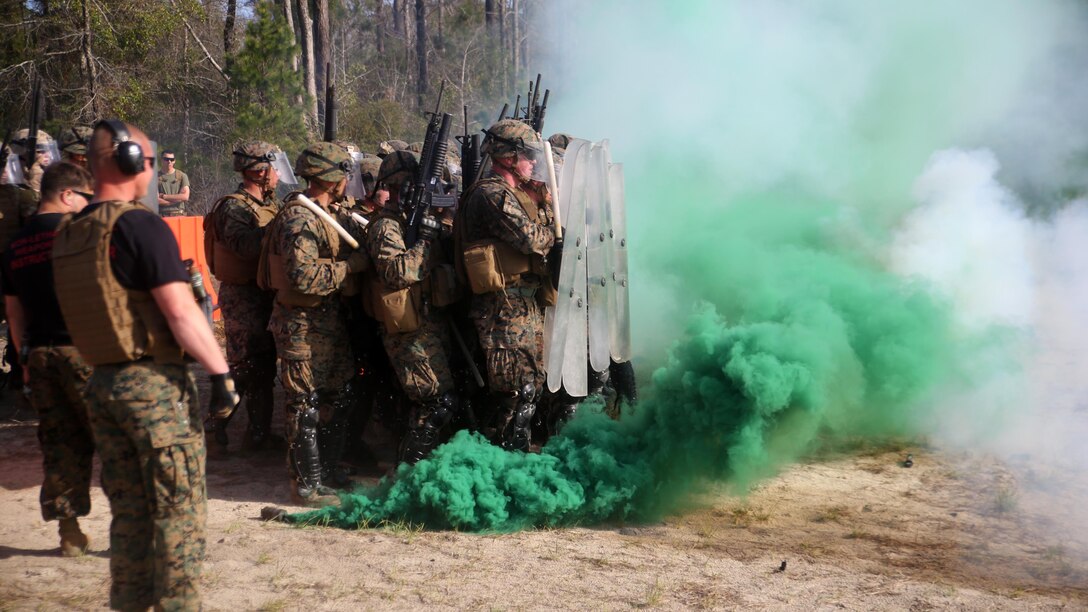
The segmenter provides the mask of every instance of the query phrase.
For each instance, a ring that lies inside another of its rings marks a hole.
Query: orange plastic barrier
[[[178,243],[182,259],[192,259],[198,267],[204,279],[204,285],[213,302],[218,304],[217,293],[213,285],[212,278],[205,256],[204,245],[203,217],[195,216],[185,216],[183,217],[167,217],[163,218],[173,233]],[[213,314],[213,320],[221,320],[221,310],[216,309]]]

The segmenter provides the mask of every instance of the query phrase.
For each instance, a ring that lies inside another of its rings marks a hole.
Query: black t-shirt
[[[56,228],[64,216],[60,213],[34,214],[14,237],[3,255],[2,268],[3,295],[18,297],[23,309],[26,320],[26,341],[30,347],[71,345],[72,341],[64,322],[54,288],[52,259],[51,255]]]
[[[182,262],[177,241],[166,223],[157,215],[148,210],[141,209],[128,212],[117,219],[111,238],[110,253],[111,269],[120,284],[128,289],[147,291],[172,282],[189,282],[189,276]],[[92,203],[75,216],[79,218],[98,208],[102,203]]]

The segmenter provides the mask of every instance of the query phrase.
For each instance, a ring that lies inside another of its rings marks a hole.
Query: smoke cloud
[[[643,521],[677,509],[708,479],[745,485],[810,449],[817,439],[924,433],[957,444],[1039,451],[1045,438],[1067,441],[1084,419],[1084,389],[1060,381],[1088,370],[1084,347],[1088,266],[1078,242],[1088,224],[1085,202],[1068,203],[1084,187],[1088,86],[1076,58],[1088,58],[1084,3],[982,1],[893,3],[771,0],[766,2],[559,2],[553,8],[552,101],[547,127],[590,139],[611,138],[614,158],[626,165],[637,369],[651,383],[644,401],[617,421],[585,413],[535,455],[509,454],[463,432],[431,457],[372,490],[345,497],[344,505],[294,517],[354,528],[388,519],[470,530],[504,530],[620,519]]]

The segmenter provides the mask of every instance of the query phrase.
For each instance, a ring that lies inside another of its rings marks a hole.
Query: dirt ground
[[[491,535],[425,531],[406,525],[352,532],[323,528],[298,528],[258,521],[260,507],[288,503],[283,455],[275,451],[247,456],[235,453],[209,459],[208,548],[202,583],[207,610],[494,609],[758,608],[763,609],[1088,609],[1088,533],[1078,501],[1088,499],[1088,487],[1061,471],[1005,464],[990,458],[943,452],[921,446],[884,445],[862,446],[844,454],[818,457],[786,469],[741,499],[717,488],[705,492],[688,511],[651,525],[612,525]],[[92,538],[91,555],[73,560],[59,557],[55,523],[42,522],[37,503],[42,470],[33,421],[0,424],[0,610],[94,609],[106,606],[108,585],[108,502],[96,485],[91,515],[80,522]],[[233,440],[240,440],[244,416],[232,423]],[[906,453],[913,453],[913,468],[901,465]]]

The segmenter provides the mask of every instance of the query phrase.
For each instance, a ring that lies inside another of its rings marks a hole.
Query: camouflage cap
[[[264,141],[246,141],[237,144],[232,150],[233,162],[233,171],[242,172],[249,170],[261,171],[267,169],[275,159],[275,155],[278,150],[276,146]]]
[[[378,156],[383,157],[397,151],[407,150],[408,146],[408,143],[402,140],[394,140],[381,141],[378,146]]]
[[[70,155],[87,155],[87,146],[90,141],[93,131],[91,127],[84,125],[76,125],[62,132],[60,139],[61,152]]]
[[[419,158],[415,153],[408,151],[397,151],[386,156],[382,162],[377,177],[377,182],[389,185],[398,185],[412,179],[419,168]]]
[[[565,133],[556,133],[549,136],[548,140],[553,148],[557,148],[566,149],[574,138],[573,136]]]
[[[413,142],[408,145],[406,149],[411,152],[417,153],[421,153],[423,149],[424,143],[422,142]]]
[[[345,179],[352,170],[352,160],[349,154],[343,147],[331,142],[317,142],[309,145],[300,154],[296,161],[295,170],[296,174],[310,180],[314,179],[332,183]]]
[[[508,157],[518,152],[530,149],[541,152],[542,146],[540,138],[530,126],[522,121],[514,119],[503,119],[484,131],[485,138],[480,151],[486,154],[490,154],[492,158]]]

